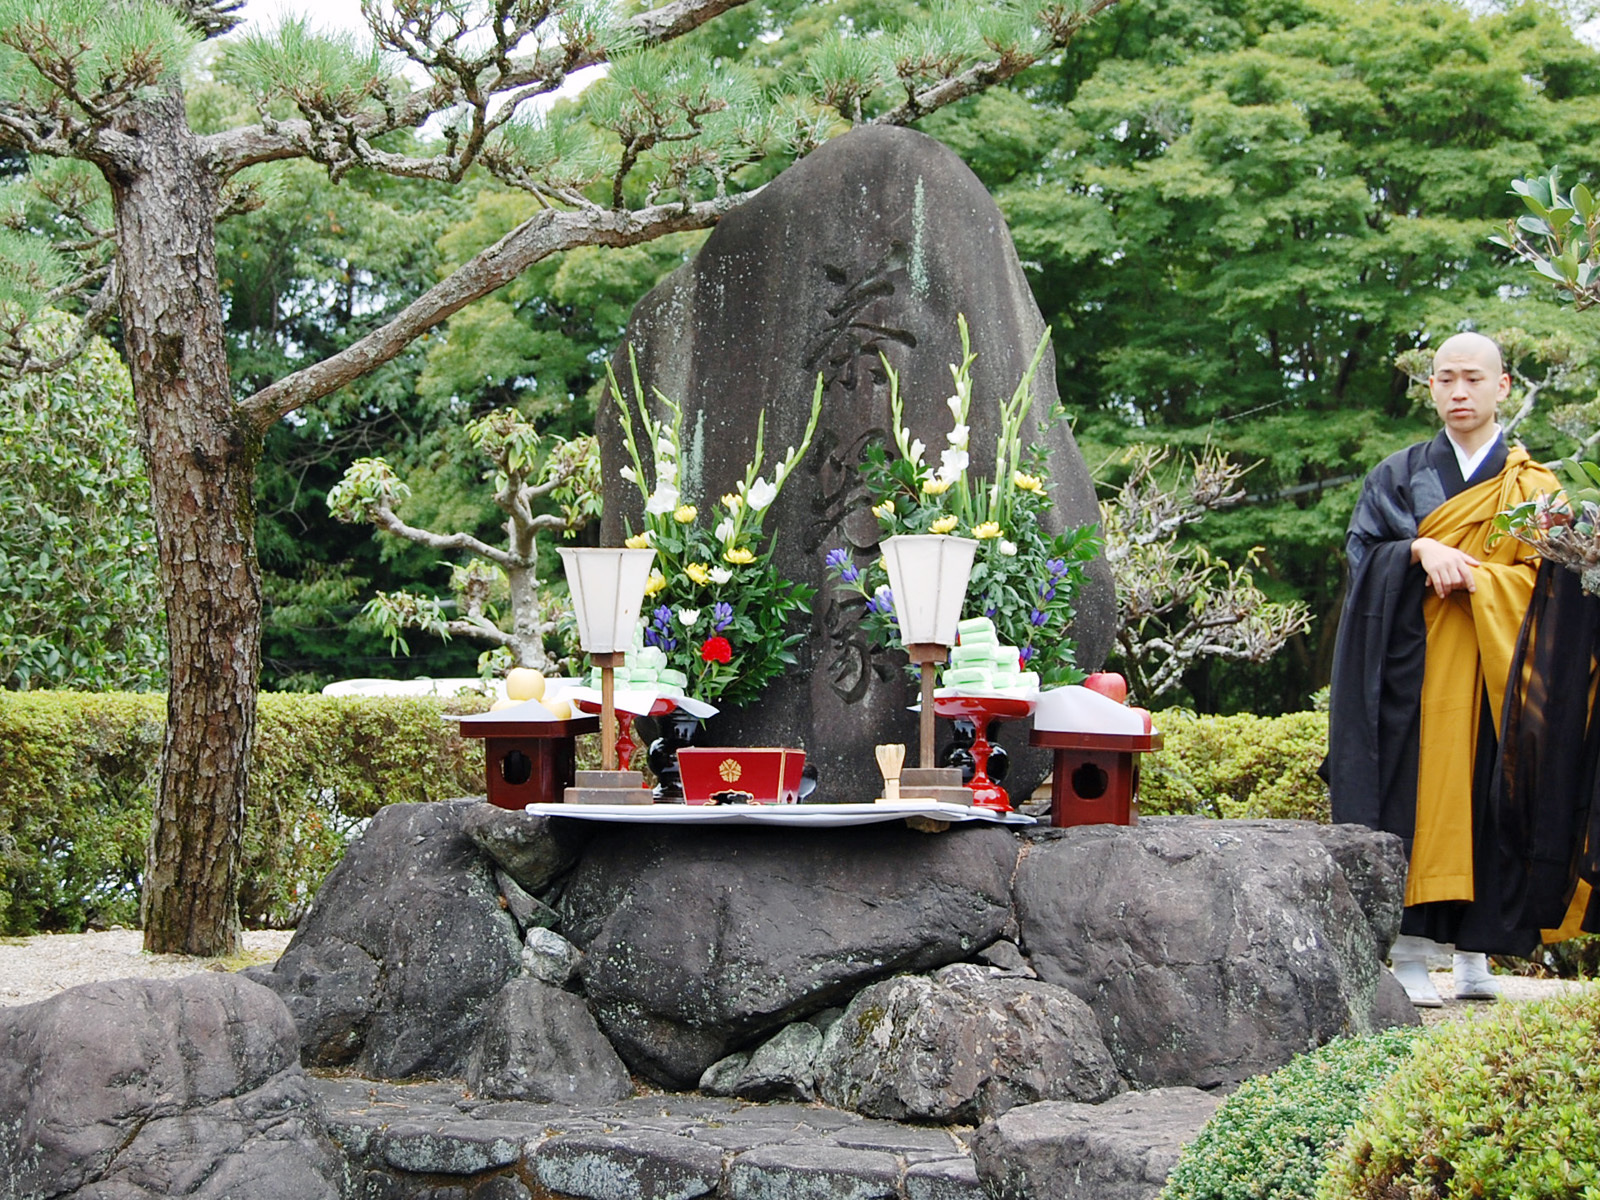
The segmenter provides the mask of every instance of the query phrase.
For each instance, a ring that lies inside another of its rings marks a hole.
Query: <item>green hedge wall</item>
[[[1327,713],[1301,712],[1271,718],[1250,715],[1202,716],[1172,708],[1156,714],[1156,726],[1165,739],[1162,751],[1143,756],[1140,787],[1140,813],[1146,815],[1194,814],[1227,818],[1300,818],[1327,823],[1331,818],[1327,786],[1316,773],[1327,749]]]
[[[0,935],[82,930],[89,921],[135,925],[164,726],[164,698],[156,695],[0,691]],[[485,700],[339,698],[293,694],[263,694],[261,702],[244,838],[240,906],[246,927],[290,927],[297,921],[354,830],[384,804],[483,793],[482,742],[461,739],[445,711],[482,711]]]

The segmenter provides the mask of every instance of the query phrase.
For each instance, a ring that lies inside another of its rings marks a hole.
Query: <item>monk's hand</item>
[[[1454,591],[1464,589],[1470,593],[1476,590],[1472,570],[1480,565],[1479,561],[1462,551],[1431,538],[1421,537],[1412,542],[1412,561],[1421,565],[1427,577],[1428,585],[1442,598]]]

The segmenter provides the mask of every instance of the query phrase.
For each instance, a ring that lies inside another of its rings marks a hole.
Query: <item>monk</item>
[[[1498,513],[1559,485],[1522,447],[1508,445],[1495,415],[1511,384],[1497,344],[1481,334],[1461,333],[1447,339],[1435,353],[1428,387],[1443,428],[1436,437],[1388,456],[1367,476],[1347,533],[1349,585],[1339,627],[1331,690],[1328,771],[1334,819],[1393,832],[1405,841],[1409,859],[1401,934],[1391,953],[1392,968],[1415,1005],[1438,1006],[1443,1002],[1428,976],[1427,959],[1453,945],[1456,997],[1491,1000],[1497,998],[1483,951],[1530,953],[1539,931],[1504,929],[1495,888],[1494,847],[1486,833],[1501,714],[1517,635],[1532,594],[1538,564],[1528,547],[1509,537],[1495,538],[1491,519]]]

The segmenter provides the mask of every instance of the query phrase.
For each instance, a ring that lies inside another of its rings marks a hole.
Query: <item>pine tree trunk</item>
[[[150,483],[169,636],[169,693],[160,785],[147,857],[144,898],[145,948],[151,952],[221,955],[239,950],[237,887],[250,749],[255,726],[261,602],[255,547],[253,483],[261,444],[236,417],[230,386],[215,260],[216,180],[188,127],[176,89],[134,106],[117,124],[139,146],[136,164],[108,170],[116,217],[121,319]]]

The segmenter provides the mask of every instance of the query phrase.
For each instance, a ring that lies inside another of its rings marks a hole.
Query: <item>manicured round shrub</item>
[[[1480,1197],[1486,1200],[1593,1200],[1600,1195],[1600,987],[1591,986],[1542,1002],[1502,1005],[1478,1018],[1441,1024],[1373,1097],[1368,1110],[1334,1156],[1317,1192],[1319,1200]]]
[[[1169,709],[1156,714],[1155,723],[1164,740],[1163,750],[1144,756],[1141,769],[1140,812],[1146,815],[1199,815],[1228,818],[1294,818],[1328,822],[1331,818],[1327,787],[1316,771],[1327,750],[1327,713],[1303,712],[1274,717],[1198,715],[1187,710]]]
[[[1402,1027],[1367,1036],[1337,1040],[1297,1058],[1278,1071],[1246,1081],[1224,1101],[1196,1139],[1184,1148],[1163,1192],[1161,1200],[1309,1200],[1329,1155],[1338,1148],[1372,1092],[1411,1055],[1422,1030]]]

